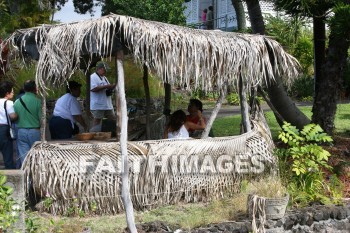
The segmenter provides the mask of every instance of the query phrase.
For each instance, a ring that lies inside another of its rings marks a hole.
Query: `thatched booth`
[[[120,141],[107,143],[52,143],[44,141],[38,142],[30,151],[23,166],[28,181],[39,196],[49,195],[53,200],[50,210],[54,213],[64,213],[73,205],[78,205],[84,212],[107,213],[116,213],[123,210],[121,196],[125,195],[120,188],[122,183],[129,188],[131,199],[135,209],[142,209],[181,202],[204,201],[239,191],[239,180],[250,174],[258,174],[275,165],[269,131],[259,120],[258,116],[247,132],[239,136],[220,138],[209,138],[185,140],[162,140],[127,142],[126,127],[127,118],[124,87],[123,58],[124,51],[128,51],[138,63],[155,73],[166,83],[187,88],[198,87],[207,91],[215,88],[224,89],[228,86],[237,87],[239,82],[248,91],[273,80],[275,75],[282,75],[287,81],[296,76],[297,61],[285,52],[277,42],[264,36],[194,29],[118,15],[109,15],[99,19],[67,24],[48,25],[17,31],[7,40],[23,55],[28,55],[38,60],[36,78],[44,97],[46,88],[52,88],[66,83],[72,74],[83,65],[89,67],[97,56],[109,59],[115,56],[118,78],[118,105],[121,110],[120,126],[121,125]]]

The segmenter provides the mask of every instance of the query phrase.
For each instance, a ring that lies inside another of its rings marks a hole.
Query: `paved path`
[[[240,114],[240,106],[237,106],[223,105],[218,114],[217,118],[225,117],[235,115]],[[213,110],[213,108],[207,108],[209,109],[204,109],[203,113],[207,119],[210,117],[211,113]],[[298,106],[312,106],[312,103],[310,102],[296,102],[295,104]],[[263,111],[271,111],[270,107],[265,103],[263,103],[262,106]]]

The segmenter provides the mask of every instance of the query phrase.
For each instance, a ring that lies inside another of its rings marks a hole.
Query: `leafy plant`
[[[239,100],[239,95],[236,93],[231,93],[226,96],[227,102],[231,105],[239,105],[240,101]]]
[[[280,159],[280,168],[283,174],[282,177],[287,180],[288,186],[291,196],[293,202],[305,204],[310,202],[317,201],[324,203],[329,203],[329,187],[327,183],[325,182],[323,170],[326,169],[331,170],[331,167],[327,163],[330,153],[322,148],[319,144],[322,143],[329,143],[333,141],[331,137],[326,134],[319,125],[313,124],[307,125],[300,131],[289,123],[285,122],[283,126],[282,125],[283,130],[278,137],[282,142],[286,144],[287,148],[282,149],[278,149],[276,155],[278,155]]]
[[[318,125],[314,124],[309,124],[304,127],[302,131],[300,131],[294,126],[289,123],[285,122],[283,126],[282,125],[283,130],[280,134],[278,138],[283,142],[289,146],[289,148],[286,153],[292,157],[292,171],[298,176],[301,174],[305,174],[309,172],[315,171],[319,171],[320,167],[329,168],[331,167],[327,163],[330,153],[322,148],[322,147],[316,143],[327,142],[333,142],[332,138],[323,132],[322,128]]]
[[[18,204],[11,196],[12,192],[13,194],[13,189],[5,184],[7,180],[6,176],[1,174],[0,175],[0,232],[5,231],[7,231],[12,229],[14,224],[18,219],[19,215],[19,211],[20,209]]]
[[[291,87],[290,94],[294,97],[301,100],[307,97],[311,97],[311,101],[314,93],[314,80],[312,77],[305,75],[303,75],[303,76],[297,79],[293,82]]]

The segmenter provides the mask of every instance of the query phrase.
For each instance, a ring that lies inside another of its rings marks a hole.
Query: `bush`
[[[236,106],[240,104],[239,95],[236,93],[231,93],[226,96],[227,102],[231,105],[236,105]]]
[[[282,175],[288,185],[288,189],[291,195],[291,198],[294,204],[298,204],[305,205],[311,202],[320,202],[325,204],[331,201],[328,196],[330,194],[329,190],[332,188],[325,182],[323,171],[326,169],[331,171],[331,167],[327,163],[330,153],[322,148],[319,144],[332,142],[332,138],[325,133],[319,125],[311,124],[307,125],[300,131],[289,123],[284,122],[283,129],[278,138],[287,146],[283,149],[277,149],[276,153],[280,161],[280,169],[283,174]]]
[[[307,98],[310,98],[311,95],[311,101],[314,91],[314,80],[312,77],[304,75],[305,76],[303,76],[299,78],[294,81],[291,88],[290,93],[291,96],[300,100]]]
[[[7,232],[8,230],[12,230],[13,224],[18,220],[19,214],[19,206],[10,195],[13,193],[13,189],[10,187],[5,185],[7,179],[5,175],[0,174],[0,232]]]

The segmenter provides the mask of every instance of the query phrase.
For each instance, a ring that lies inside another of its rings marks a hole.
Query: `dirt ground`
[[[343,197],[346,198],[350,198],[350,137],[345,137],[335,136],[334,138],[334,142],[332,146],[326,146],[325,149],[331,153],[331,157],[329,159],[329,163],[333,168],[333,172],[337,174],[340,180],[343,182],[344,186],[344,192]]]

